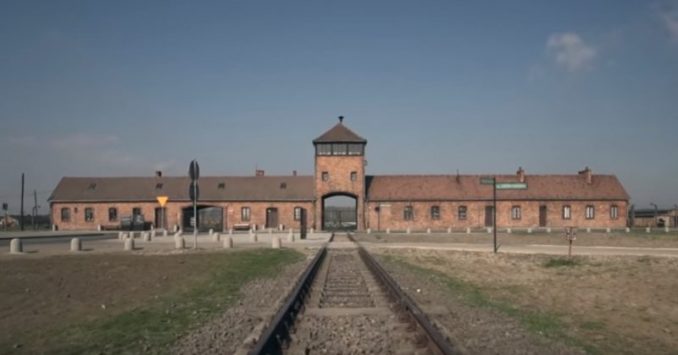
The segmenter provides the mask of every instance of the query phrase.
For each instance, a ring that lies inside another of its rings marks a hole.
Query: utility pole
[[[32,224],[33,230],[37,230],[35,221],[37,216],[39,207],[37,203],[37,192],[38,191],[34,190],[34,206],[32,210]]]
[[[25,178],[24,173],[22,173],[21,180],[21,196],[20,217],[20,230],[24,232],[24,192]]]

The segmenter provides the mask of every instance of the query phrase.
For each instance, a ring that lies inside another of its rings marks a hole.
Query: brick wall
[[[322,224],[322,198],[329,195],[342,193],[354,195],[357,199],[357,222],[358,230],[362,230],[364,225],[363,216],[365,185],[364,162],[364,156],[315,156],[315,195],[316,199],[315,210],[315,227],[319,229]],[[322,172],[326,172],[330,175],[327,181],[323,181],[322,176]],[[356,177],[355,181],[351,181],[351,172],[356,172]]]
[[[626,228],[627,214],[627,201],[550,201],[546,202],[532,201],[497,201],[497,225],[501,228],[534,228],[539,227],[539,212],[540,206],[546,206],[546,226],[554,228],[569,226],[576,226],[582,228]],[[374,230],[384,230],[388,227],[392,230],[424,230],[428,228],[435,230],[445,230],[450,227],[457,229],[485,227],[485,216],[486,206],[492,206],[492,201],[467,201],[461,202],[439,201],[429,202],[367,202],[367,225]],[[595,212],[594,219],[585,219],[585,209],[588,204],[594,206]],[[404,220],[404,211],[406,206],[412,206],[414,215],[413,220]],[[562,218],[562,210],[564,205],[569,205],[571,209],[571,218],[567,220]],[[434,220],[431,216],[431,206],[439,206],[440,212],[440,219]],[[467,206],[466,220],[459,220],[458,215],[459,206]],[[520,219],[512,219],[512,206],[520,206]],[[618,207],[618,219],[612,219],[610,215],[610,208],[613,204]],[[376,211],[376,206],[380,206],[380,212]]]

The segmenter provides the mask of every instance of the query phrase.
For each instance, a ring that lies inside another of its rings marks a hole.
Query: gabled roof
[[[342,121],[340,122],[317,138],[313,142],[314,144],[321,143],[368,143],[365,139],[361,137],[344,125]]]
[[[190,201],[188,188],[191,180],[187,177],[63,177],[49,198],[50,202],[65,201],[156,201],[156,197],[164,195],[169,197],[169,201]],[[267,176],[249,177],[200,177],[199,182],[199,199],[205,201],[312,201],[314,197],[312,176]]]
[[[369,176],[366,180],[368,199],[374,201],[416,201],[427,200],[431,201],[458,200],[492,200],[492,186],[480,184],[481,175],[393,175],[391,176]],[[580,175],[526,175],[527,189],[519,190],[497,190],[497,198],[501,200],[515,199],[520,200],[628,200],[629,196],[617,178],[612,175],[593,175],[591,184],[587,183],[585,177]],[[518,182],[517,175],[496,175],[497,182]]]

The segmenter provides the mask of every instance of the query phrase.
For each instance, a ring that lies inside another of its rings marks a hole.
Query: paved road
[[[628,247],[588,246],[575,246],[573,248],[573,255],[618,255],[645,256],[678,257],[678,248],[662,248]],[[365,247],[376,248],[411,249],[430,250],[444,250],[473,251],[492,252],[492,245],[488,244],[452,243],[386,243],[372,243],[362,242]],[[534,254],[567,255],[568,251],[568,246],[554,245],[531,244],[527,245],[512,245],[500,246],[499,252],[507,253]]]

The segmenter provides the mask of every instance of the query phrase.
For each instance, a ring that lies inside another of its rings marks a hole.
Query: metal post
[[[493,177],[493,235],[494,253],[497,253],[498,249],[497,244],[497,223],[496,219],[497,213],[497,196],[496,181],[496,177]]]
[[[24,191],[25,179],[24,173],[22,173],[21,180],[21,197],[20,218],[20,230],[24,232]]]
[[[198,225],[197,206],[197,183],[196,181],[193,185],[194,195],[196,198],[193,199],[194,224],[194,230],[193,232],[194,236],[194,240],[193,249],[197,249],[197,243]]]

